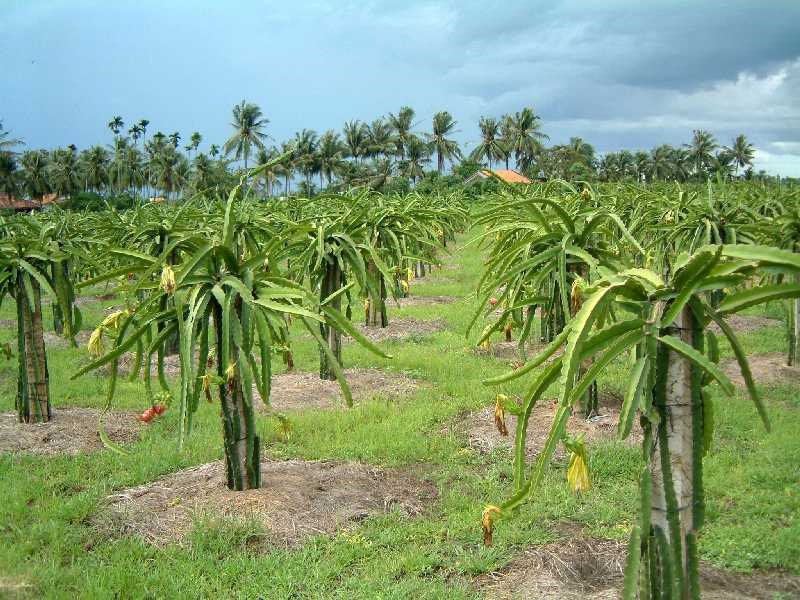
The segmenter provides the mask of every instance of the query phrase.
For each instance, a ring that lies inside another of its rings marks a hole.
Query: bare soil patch
[[[345,408],[346,405],[338,382],[321,380],[317,373],[300,373],[292,372],[273,377],[270,400],[271,406],[279,412],[297,411],[310,408],[331,410]],[[385,371],[378,369],[354,369],[345,369],[345,377],[350,387],[354,402],[376,396],[396,398],[406,396],[422,385],[419,381],[400,373]]]
[[[180,357],[177,353],[173,355],[167,355],[163,357],[163,366],[166,378],[175,378],[180,377],[181,371]],[[126,352],[119,357],[118,366],[118,374],[123,375],[129,375],[135,364],[136,353]],[[111,374],[111,364],[109,363],[97,369],[95,373],[101,376],[107,376]],[[151,360],[151,377],[157,377],[158,361],[157,356],[154,354]],[[144,363],[139,370],[140,377],[144,372]],[[194,360],[194,364],[197,365],[197,354]]]
[[[50,347],[63,348],[71,347],[69,341],[63,337],[51,331],[46,331],[43,335],[46,346]],[[85,347],[88,342],[92,331],[84,330],[78,332],[75,337],[75,340],[79,347],[83,346]]]
[[[627,549],[625,542],[590,538],[580,535],[552,543],[529,548],[501,570],[480,576],[476,583],[488,599],[551,600],[609,600],[620,598]],[[794,598],[800,593],[800,577],[778,572],[761,572],[742,574],[725,571],[701,562],[700,570],[703,598],[713,600],[768,600],[781,593]]]
[[[735,314],[730,314],[725,319],[726,321],[736,333],[749,333],[763,328],[781,325],[781,320],[767,317]],[[718,325],[712,322],[708,327],[708,329],[718,335],[722,333]]]
[[[473,353],[480,356],[488,356],[505,360],[519,360],[519,352],[518,341],[491,341],[489,348],[475,347],[472,349]],[[526,354],[528,360],[532,359],[542,350],[547,346],[545,344],[530,343],[526,345]],[[560,349],[552,356],[559,357],[564,350]]]
[[[763,354],[752,354],[747,357],[751,372],[756,383],[766,385],[789,382],[800,382],[800,367],[786,366],[786,353],[765,353]],[[738,363],[735,359],[727,359],[721,363],[722,369],[735,384],[745,388],[745,382],[742,376]]]
[[[374,342],[396,341],[414,337],[420,337],[429,335],[445,329],[446,325],[444,319],[422,320],[411,318],[396,318],[390,320],[388,326],[383,328],[379,327],[368,327],[364,325],[359,325],[359,331],[370,340]]]
[[[455,283],[456,280],[452,277],[440,274],[433,275],[427,275],[423,277],[419,277],[414,279],[411,285],[413,291],[414,283],[423,284],[428,284],[439,285],[450,284]]]
[[[85,408],[57,408],[53,408],[53,418],[49,423],[37,424],[20,424],[16,413],[0,413],[0,452],[19,452],[49,455],[67,454],[72,455],[100,450],[104,448],[98,431],[100,410]],[[121,444],[137,441],[142,426],[136,419],[136,412],[107,412],[103,420],[106,433],[113,442]]]
[[[230,491],[225,484],[223,463],[218,461],[175,473],[153,482],[108,497],[106,507],[99,516],[98,524],[120,534],[134,534],[155,545],[184,541],[198,517],[224,518],[256,521],[264,526],[264,543],[291,547],[311,535],[332,533],[340,529],[352,527],[367,517],[397,509],[409,517],[419,514],[436,495],[436,488],[400,469],[384,469],[353,462],[288,460],[261,462],[262,489],[246,491]]]
[[[495,425],[494,414],[494,405],[470,414],[454,426],[456,432],[462,433],[466,437],[468,446],[480,454],[487,454],[500,447],[513,449],[516,426],[516,417],[506,413],[507,436],[502,436]],[[615,439],[617,435],[617,426],[619,419],[619,406],[613,399],[601,402],[600,415],[587,420],[576,411],[570,417],[567,424],[567,433],[576,436],[583,434],[587,444],[603,440]],[[528,424],[526,440],[526,455],[529,460],[534,458],[543,448],[551,427],[556,410],[556,406],[553,400],[543,398],[534,408]],[[625,443],[633,445],[641,442],[641,433],[636,423]],[[556,460],[562,460],[567,456],[560,443],[555,453]]]
[[[453,296],[441,295],[436,296],[411,296],[399,299],[399,304],[401,308],[416,306],[441,305],[451,304],[455,302],[459,299]]]

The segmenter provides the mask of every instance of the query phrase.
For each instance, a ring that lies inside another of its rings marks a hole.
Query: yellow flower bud
[[[176,288],[175,274],[171,266],[167,264],[163,267],[162,271],[160,284],[162,289],[168,294],[173,294]]]
[[[87,346],[89,353],[94,356],[100,356],[104,352],[103,339],[103,333],[104,329],[103,324],[94,329],[89,339]]]
[[[571,452],[567,472],[567,479],[569,487],[573,493],[578,494],[589,490],[591,486],[588,463],[588,457],[583,437],[576,439],[568,439],[563,442]]]

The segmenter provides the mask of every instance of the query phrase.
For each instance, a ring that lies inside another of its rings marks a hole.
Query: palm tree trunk
[[[691,566],[696,560],[695,530],[700,527],[703,517],[703,503],[694,491],[702,489],[703,396],[701,390],[701,373],[687,358],[659,343],[653,405],[660,417],[653,443],[649,467],[652,484],[651,507],[651,543],[655,549],[655,562],[651,560],[651,572],[656,562],[662,575],[668,567],[671,576],[666,580],[676,594],[669,596],[687,600],[692,597],[694,583],[689,576]],[[673,326],[662,331],[660,335],[671,335],[698,349],[702,349],[702,334],[689,307],[681,311]]]
[[[216,335],[217,374],[221,381],[218,387],[221,405],[221,414],[223,422],[223,430],[227,485],[229,489],[236,490],[258,489],[260,485],[260,440],[256,433],[253,405],[245,398],[240,372],[237,366],[244,357],[240,356],[238,347],[233,339],[228,340],[231,354],[226,358],[223,354],[223,317],[222,308],[215,300],[212,309]],[[232,309],[237,318],[241,319],[241,300]],[[229,365],[235,365],[229,371]]]
[[[342,287],[342,272],[335,258],[330,257],[330,262],[326,265],[326,269],[320,292],[320,302],[324,300]],[[337,329],[323,323],[320,326],[320,332],[336,361],[341,365],[341,332]],[[324,351],[320,350],[320,380],[335,380],[336,376],[328,356]],[[338,311],[341,307],[341,296],[337,296],[331,303],[331,307]]]
[[[39,283],[27,274],[17,273],[16,289],[18,344],[18,387],[16,401],[16,406],[20,422],[28,423],[47,422],[51,420],[51,409],[49,395],[49,375],[43,333],[41,298]],[[26,279],[30,286],[26,286]]]

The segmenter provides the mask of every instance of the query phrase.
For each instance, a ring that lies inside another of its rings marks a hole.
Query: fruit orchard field
[[[501,445],[487,452],[472,447],[463,423],[473,413],[494,405],[495,390],[482,386],[481,380],[509,371],[509,361],[472,352],[480,332],[464,338],[476,302],[475,289],[482,270],[483,251],[466,243],[476,232],[460,234],[450,256],[441,257],[454,267],[441,272],[445,282],[412,281],[413,295],[454,296],[456,302],[391,308],[391,316],[444,321],[446,330],[382,344],[394,357],[383,359],[356,344],[345,345],[344,365],[399,372],[426,383],[402,397],[361,399],[351,409],[298,411],[290,415],[291,433],[287,436],[275,419],[257,419],[263,454],[270,459],[332,459],[406,470],[435,487],[437,496],[412,517],[396,509],[357,521],[331,535],[314,536],[290,548],[266,543],[262,524],[199,516],[182,542],[153,545],[135,535],[111,534],[99,517],[109,495],[222,457],[217,410],[200,410],[182,451],[177,451],[178,416],[173,409],[143,429],[139,442],[127,445],[128,456],[106,450],[73,456],[1,455],[0,521],[5,542],[0,549],[0,590],[9,597],[146,597],[473,598],[504,593],[488,583],[491,573],[518,566],[531,549],[573,544],[576,537],[625,542],[636,512],[640,451],[614,439],[601,440],[588,447],[594,488],[578,497],[569,492],[564,474],[566,463],[557,457],[536,497],[504,523],[491,548],[483,547],[479,519],[483,506],[505,496],[511,474],[511,451]],[[736,572],[784,572],[800,576],[800,494],[797,487],[800,434],[798,383],[788,380],[760,388],[774,428],[766,434],[742,388],[727,400],[716,385],[709,387],[718,410],[712,450],[704,460],[707,516],[698,544],[703,563]],[[53,407],[104,407],[107,376],[90,374],[71,381],[76,365],[86,362],[86,349],[50,345],[48,351]],[[785,327],[777,321],[739,336],[748,355],[786,351]],[[623,393],[627,372],[621,359],[602,373],[600,410]],[[142,383],[119,379],[113,410],[142,410]],[[0,360],[0,399],[4,411],[12,411],[16,389],[15,361]],[[315,371],[320,355],[312,339],[299,337],[292,343],[298,371]],[[83,331],[95,329],[115,303],[114,299],[83,304]],[[7,301],[0,312],[0,344],[14,340],[15,308]],[[783,318],[781,307],[775,304],[748,313]],[[506,394],[522,394],[525,384],[519,380],[507,385]],[[721,341],[722,360],[733,355]],[[275,360],[276,375],[285,368]]]

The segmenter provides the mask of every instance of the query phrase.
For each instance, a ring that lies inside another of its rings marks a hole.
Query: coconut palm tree
[[[410,179],[415,182],[424,176],[424,168],[430,161],[430,150],[428,145],[416,135],[413,135],[408,138],[406,145],[406,158],[399,163],[399,174]]]
[[[268,136],[263,130],[270,121],[263,117],[262,109],[256,104],[243,101],[232,109],[233,120],[231,125],[234,129],[232,136],[225,142],[224,149],[226,155],[233,153],[236,160],[244,158],[244,166],[247,170],[248,160],[253,146],[260,148],[264,148],[264,141]]]
[[[320,172],[320,177],[324,177],[329,185],[332,183],[333,177],[340,169],[342,165],[344,152],[344,148],[338,133],[332,130],[328,130],[321,136],[318,147],[318,153]],[[322,186],[322,179],[320,182]]]
[[[3,125],[1,120],[0,123],[0,153],[13,153],[13,149],[25,143],[21,140],[7,137],[11,134],[8,130],[4,130]]]
[[[194,159],[192,165],[192,172],[190,178],[190,185],[193,190],[200,193],[205,192],[215,187],[216,183],[215,171],[213,163],[205,153],[199,153]]]
[[[740,133],[733,141],[731,147],[727,149],[732,157],[736,170],[735,172],[738,176],[738,171],[752,165],[755,152],[754,147],[748,141],[744,135]]]
[[[445,161],[451,162],[462,157],[458,143],[448,137],[455,131],[455,127],[457,123],[448,111],[442,111],[434,114],[432,124],[432,133],[428,135],[428,140],[437,157],[437,171],[441,175],[445,166]]]
[[[289,159],[285,159],[275,166],[276,174],[284,178],[284,195],[288,197],[290,190],[290,183],[295,171],[295,162]],[[294,146],[288,142],[283,142],[281,145],[281,155],[289,154],[293,154]]]
[[[673,174],[675,166],[673,162],[674,148],[665,144],[663,144],[652,149],[650,153],[646,174],[651,180],[665,180]]]
[[[349,156],[357,160],[362,160],[368,153],[368,134],[367,125],[355,119],[355,121],[346,122],[343,128],[344,140]]]
[[[515,160],[518,168],[525,169],[532,165],[536,157],[542,152],[542,141],[550,139],[547,135],[541,132],[541,118],[535,112],[533,108],[527,107],[504,120],[506,128],[504,137],[509,151],[514,153]]]
[[[711,164],[714,156],[714,150],[718,147],[718,143],[712,134],[705,130],[694,130],[693,135],[693,141],[689,144],[685,145],[689,152],[689,157],[694,168],[694,175],[701,176]]]
[[[73,145],[68,147],[56,149],[51,154],[47,169],[49,182],[52,190],[60,196],[69,196],[74,193],[80,188],[79,168],[76,149]]]
[[[96,192],[102,191],[108,183],[109,179],[108,177],[109,155],[105,148],[96,145],[81,152],[78,159],[80,174],[86,189]]]
[[[209,149],[209,154],[211,158],[215,158],[219,155],[220,151],[220,149],[218,145],[214,144],[212,144]]]
[[[24,192],[32,198],[41,197],[50,191],[47,171],[49,158],[47,152],[43,150],[25,151],[20,158],[20,163],[22,167],[21,177],[21,181]]]
[[[415,111],[411,107],[403,106],[396,115],[390,113],[388,118],[389,124],[394,134],[395,146],[396,144],[395,154],[402,159],[405,157],[406,148],[412,135],[413,120],[415,115]]]
[[[308,129],[304,129],[300,132],[296,133],[292,143],[294,150],[294,163],[297,168],[305,177],[307,187],[310,189],[312,175],[317,174],[319,167],[319,162],[316,154],[319,142],[318,136],[315,131]]]
[[[396,148],[396,140],[394,139],[391,125],[382,117],[373,121],[367,128],[367,155],[376,159],[393,152]]]
[[[488,163],[489,169],[493,169],[493,161],[499,161],[504,159],[508,156],[508,152],[503,144],[500,132],[501,123],[493,117],[480,117],[479,126],[481,133],[481,143],[473,150],[469,159],[479,162],[485,159]]]

